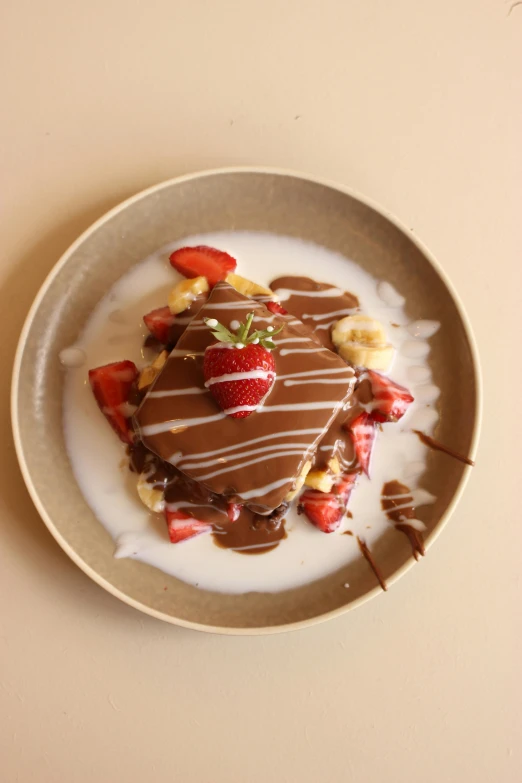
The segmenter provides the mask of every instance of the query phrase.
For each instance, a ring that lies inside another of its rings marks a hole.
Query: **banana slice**
[[[152,367],[158,371],[162,369],[166,362],[169,354],[167,350],[163,350],[156,358],[152,363]]]
[[[388,343],[381,346],[365,345],[358,343],[347,342],[338,347],[338,354],[347,362],[356,367],[362,367],[373,370],[387,371],[389,369],[393,359],[394,349],[392,345]]]
[[[340,319],[334,326],[331,334],[332,340],[342,358],[350,364],[376,370],[388,370],[391,363],[394,351],[393,346],[387,342],[387,337],[383,325],[378,321],[368,316],[357,314]]]
[[[290,501],[294,499],[297,495],[301,489],[305,482],[307,475],[308,475],[312,465],[311,461],[307,461],[304,465],[299,475],[296,480],[293,490],[290,491],[285,498],[285,501]]]
[[[328,462],[328,467],[329,471],[335,475],[337,475],[341,472],[339,460],[338,461],[337,457],[332,457]]]
[[[208,280],[203,276],[193,278],[180,281],[169,294],[168,301],[169,310],[173,314],[178,314],[182,312],[190,306],[197,296],[208,291],[209,287]]]
[[[327,493],[331,491],[333,484],[334,476],[326,471],[322,470],[314,470],[309,472],[304,481],[305,486],[309,487],[316,490]]]
[[[228,283],[240,293],[247,297],[262,296],[267,296],[272,297],[274,300],[278,298],[270,289],[260,285],[233,273],[229,273],[224,280]]]
[[[145,474],[140,474],[137,484],[137,490],[141,501],[148,509],[156,513],[160,513],[163,512],[165,507],[164,494],[160,489],[154,487],[149,483],[146,480]]]
[[[347,342],[362,343],[366,345],[371,345],[380,346],[388,342],[384,328],[380,322],[366,315],[351,315],[341,319],[333,326],[331,335],[334,345],[339,346]]]
[[[159,374],[165,363],[168,357],[168,353],[165,349],[155,359],[151,366],[147,366],[141,371],[138,383],[138,389],[141,390],[150,386]]]

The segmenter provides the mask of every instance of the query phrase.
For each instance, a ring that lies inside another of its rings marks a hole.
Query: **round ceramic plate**
[[[64,443],[62,408],[64,373],[59,361],[59,351],[75,342],[89,316],[108,289],[134,265],[163,246],[190,235],[227,230],[263,231],[310,241],[346,256],[378,279],[385,279],[406,297],[406,314],[412,320],[429,317],[444,325],[432,339],[429,362],[434,381],[441,390],[436,438],[456,451],[474,457],[480,416],[480,386],[476,350],[464,311],[449,281],[429,253],[395,220],[374,205],[344,188],[290,172],[262,169],[229,169],[201,173],[168,181],[135,196],[107,214],[78,239],[57,264],[41,288],[23,329],[14,368],[12,406],[15,443],[25,481],[39,513],[62,548],[90,577],[114,595],[138,609],[169,622],[201,630],[235,633],[273,632],[299,627],[340,614],[382,591],[363,556],[312,583],[279,592],[222,593],[196,588],[136,559],[114,559],[114,541],[95,516],[77,485]],[[470,468],[435,450],[430,452],[422,483],[437,498],[423,513],[427,549],[445,524],[462,491]],[[407,538],[391,530],[377,540],[372,551],[389,586],[415,562]],[[283,269],[282,274],[299,274],[299,269]]]

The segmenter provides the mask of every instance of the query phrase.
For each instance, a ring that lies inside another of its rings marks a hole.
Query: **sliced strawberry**
[[[357,481],[358,475],[357,473],[348,473],[344,474],[340,474],[336,480],[333,488],[333,492],[342,499],[343,503],[347,506],[351,493]]]
[[[203,533],[208,532],[212,529],[212,525],[208,523],[198,520],[179,510],[171,511],[166,507],[166,517],[169,536],[171,543],[175,544],[194,537]]]
[[[325,533],[331,533],[338,529],[340,525],[346,509],[345,505],[341,498],[331,493],[323,493],[312,489],[304,491],[300,497],[297,510],[299,514],[304,513],[312,524]]]
[[[229,503],[227,507],[227,514],[230,522],[235,522],[239,518],[243,506],[241,504]]]
[[[274,301],[266,303],[267,309],[274,314],[286,315],[288,312],[282,305]]]
[[[235,270],[237,263],[235,259],[226,252],[204,245],[193,247],[184,247],[173,252],[170,257],[170,263],[176,270],[186,277],[191,278],[202,276],[206,277],[211,288],[218,282],[225,279],[227,275]]]
[[[415,400],[406,388],[397,384],[382,374],[369,370],[368,375],[371,384],[374,401],[374,408],[372,412],[372,418],[378,422],[397,422],[406,412],[409,406]]]
[[[345,426],[351,435],[357,457],[360,465],[365,474],[369,477],[369,471],[372,449],[376,433],[376,424],[371,415],[364,411]]]
[[[151,311],[142,317],[149,331],[160,343],[165,344],[169,343],[169,330],[175,320],[175,316],[171,314],[168,305]]]
[[[124,443],[131,444],[133,440],[133,434],[130,419],[129,412],[125,409],[128,405],[130,393],[139,373],[134,363],[126,360],[99,367],[89,371],[89,381],[97,403],[112,427]]]

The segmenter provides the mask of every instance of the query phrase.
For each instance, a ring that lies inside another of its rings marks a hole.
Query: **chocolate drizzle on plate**
[[[375,575],[376,576],[383,591],[387,591],[387,586],[381,571],[379,567],[374,559],[372,554],[367,545],[361,538],[357,536],[357,540],[359,548],[361,552],[369,564]]]
[[[472,467],[475,465],[474,461],[462,454],[441,443],[422,432],[418,430],[413,430],[413,431],[425,445],[434,450],[440,451]]]
[[[381,496],[381,505],[389,520],[393,522],[396,530],[405,534],[409,539],[412,549],[412,553],[416,560],[425,555],[425,549],[421,533],[418,528],[420,526],[415,514],[414,501],[410,488],[396,480],[384,483]]]

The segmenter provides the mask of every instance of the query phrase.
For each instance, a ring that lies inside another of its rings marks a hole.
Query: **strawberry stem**
[[[220,342],[231,343],[242,347],[251,344],[259,344],[266,349],[271,350],[277,348],[272,338],[284,329],[282,324],[278,329],[271,328],[264,330],[258,330],[249,335],[249,332],[253,322],[255,314],[252,312],[247,315],[246,322],[240,325],[235,334],[222,324],[211,318],[203,318],[204,322],[211,330],[214,337]]]

